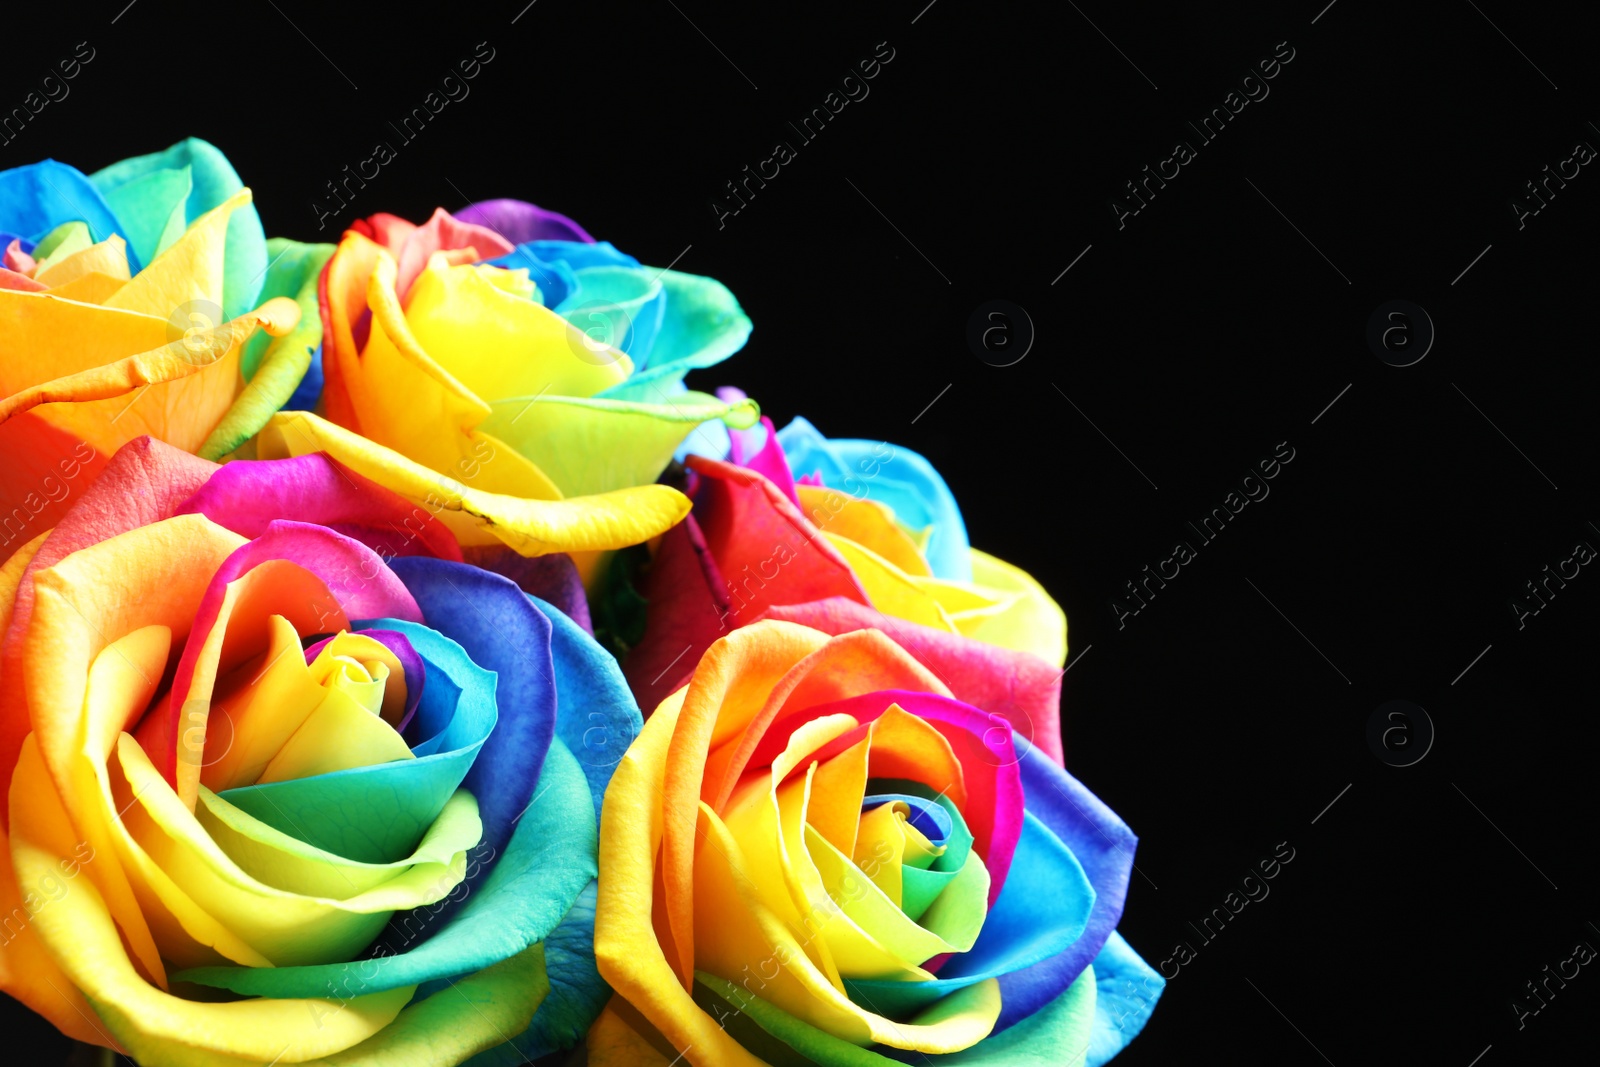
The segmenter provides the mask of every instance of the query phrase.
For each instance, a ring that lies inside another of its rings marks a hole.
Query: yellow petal
[[[95,1008],[106,1028],[129,1053],[146,1063],[216,1063],[211,1054],[236,1056],[259,1063],[297,1062],[335,1053],[369,1038],[395,1019],[415,991],[413,985],[353,999],[279,1000],[260,998],[227,1003],[203,1003],[171,996],[150,985],[133,968],[95,883],[80,876],[66,893],[33,916],[39,936],[57,965]],[[71,827],[54,794],[47,790],[35,799],[43,806],[54,805],[53,818],[42,812],[25,833],[18,832],[11,841],[16,874],[21,884],[38,884],[59,875],[60,865],[74,854]],[[38,759],[32,739],[25,744],[21,762]],[[22,798],[13,797],[13,811]]]
[[[671,1067],[672,1061],[667,1054],[657,1049],[635,1026],[649,1026],[623,998],[613,996],[586,1034],[586,1061],[589,1067]],[[751,1056],[744,1063],[761,1063]]]
[[[49,295],[65,300],[69,300],[87,304],[103,304],[122,288],[127,283],[125,279],[97,271],[91,271],[72,280],[49,290]]]
[[[969,623],[958,616],[956,620],[962,631],[971,637],[1004,647],[1032,653],[1058,666],[1065,664],[1067,653],[1067,620],[1061,607],[1037,581],[1021,569],[973,548],[970,552],[975,586],[979,592],[1004,601],[1003,611],[979,614]]]
[[[600,868],[607,876],[600,881],[595,924],[595,951],[600,973],[615,991],[650,1021],[674,1049],[689,1049],[692,1062],[724,1067],[764,1067],[764,1062],[743,1048],[696,1004],[667,961],[653,927],[652,903],[656,857],[662,838],[663,813],[660,800],[668,753],[686,690],[679,690],[656,709],[617,767],[605,795],[600,838]],[[619,1033],[614,1023],[601,1032],[611,1062],[619,1062],[617,1052],[641,1044]]]
[[[876,553],[908,575],[927,577],[931,572],[916,543],[897,522],[892,508],[870,499],[856,499],[834,490],[816,486],[798,485],[796,489],[801,509],[820,530],[846,538]]]
[[[120,236],[114,234],[107,240],[91,246],[59,261],[52,260],[48,267],[35,273],[34,280],[53,290],[93,272],[126,282],[131,279],[126,254],[126,244]],[[58,291],[55,295],[65,295]]]
[[[263,770],[258,782],[269,783],[335,772],[341,770],[415,758],[403,739],[390,725],[338,689],[327,689],[323,700]]]
[[[84,710],[95,660],[118,638],[149,627],[166,627],[175,642],[185,637],[210,577],[226,556],[246,542],[242,538],[195,514],[138,528],[71,555],[34,575],[35,603],[24,647],[24,683],[34,736],[53,788],[40,790],[63,798],[81,837],[96,852],[113,853],[104,788],[96,782],[111,748],[104,728],[87,734]],[[153,981],[164,982],[164,969],[141,910],[120,864],[91,865],[91,874],[141,966]],[[151,691],[160,678],[146,662],[133,672]],[[22,821],[14,806],[11,827],[15,839]],[[84,756],[82,747],[91,742],[106,749]],[[137,700],[118,689],[129,707]],[[19,793],[14,779],[11,792],[13,806]]]
[[[415,281],[406,301],[405,318],[418,345],[476,396],[489,401],[508,396],[539,395],[588,397],[627,380],[633,370],[632,360],[613,348],[595,352],[585,345],[586,335],[558,314],[522,296],[505,291],[485,272],[494,270],[473,265],[451,266],[437,253]]]
[[[108,362],[90,363],[82,369],[24,387],[0,402],[0,422],[41,405],[61,405],[40,414],[54,425],[95,446],[101,453],[112,454],[125,442],[145,433],[188,451],[196,450],[232,403],[240,385],[239,358],[242,345],[260,327],[275,335],[291,330],[299,315],[298,305],[286,298],[272,299],[250,314],[219,326],[196,330],[187,336],[167,343],[168,325],[148,317],[54,299],[47,294],[26,294],[50,301],[73,314],[64,319],[59,337],[79,362],[110,357]],[[0,366],[8,367],[12,337],[0,343]],[[121,357],[110,353],[141,343],[147,346]],[[115,343],[107,343],[103,330],[111,330]],[[0,312],[3,308],[5,290],[0,290]],[[63,315],[49,314],[44,318],[63,319]]]
[[[18,547],[0,567],[0,632],[8,627],[17,592],[26,569],[51,531],[46,530]]]
[[[874,608],[886,614],[953,633],[958,631],[939,602],[918,582],[880,555],[848,538],[825,532],[824,536],[843,556],[860,581]]]
[[[12,862],[10,837],[4,828],[0,828],[0,913],[11,919],[4,938],[0,940],[0,989],[33,1010],[71,1039],[109,1047],[115,1043],[95,1014],[93,1008],[46,952],[31,921],[32,913],[61,891],[54,887],[71,885],[63,876],[68,869],[77,875],[76,860],[67,859],[67,866],[51,873],[50,881],[24,888],[17,881]],[[21,922],[16,921],[19,914],[26,918]]]
[[[322,451],[344,465],[400,494],[445,523],[464,546],[504,543],[525,556],[626,547],[652,538],[679,522],[689,512],[690,502],[679,492],[666,486],[647,485],[591,496],[566,499],[531,499],[483,490],[431,470],[364,437],[306,412],[279,412],[258,437],[259,458],[279,458]],[[485,471],[501,460],[496,458],[484,463]],[[515,454],[500,444],[507,456]]]
[[[220,695],[217,681],[249,659],[256,649],[267,648],[272,643],[273,617],[282,615],[298,633],[312,633],[326,626],[343,628],[349,624],[344,612],[321,579],[296,563],[281,559],[263,561],[224,586],[222,598],[210,629],[202,637],[186,689],[170,694],[183,717],[183,742],[177,746],[176,791],[186,806],[193,812],[201,779],[212,701]],[[316,703],[304,715],[300,728],[313,717],[323,703],[323,690],[319,685]]]

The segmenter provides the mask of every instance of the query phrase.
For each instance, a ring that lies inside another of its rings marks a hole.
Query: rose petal
[[[561,500],[533,499],[478,489],[444,477],[366,439],[305,412],[281,412],[274,416],[257,441],[263,459],[325,451],[342,465],[388,487],[443,520],[461,544],[480,545],[501,542],[526,555],[618,548],[643,542],[676,524],[689,510],[689,501],[674,489],[659,485],[645,485],[598,495]],[[479,439],[496,455],[494,439],[485,437]],[[495,462],[483,462],[482,469],[491,469]],[[510,453],[509,447],[500,442],[497,447]]]
[[[184,206],[186,224],[191,225],[236,195],[244,185],[223,152],[200,138],[187,138],[158,153],[125,159],[91,175],[90,181],[110,198],[126,183],[162,170],[188,170],[192,187]],[[256,209],[247,203],[230,218],[227,225],[224,283],[219,297],[225,318],[237,318],[255,305],[268,262],[264,235]],[[139,263],[132,263],[134,270],[139,271]]]
[[[1098,955],[1120,919],[1132,870],[1137,838],[1115,813],[1068,773],[1034,750],[1023,752],[1019,766],[1030,812],[1049,828],[1074,855],[1096,891],[1095,904],[1084,932],[1067,951],[1001,978],[1003,1008],[997,1027],[1003,1029],[1025,1019],[1066,990]]]
[[[449,530],[427,512],[366,477],[344,469],[320,452],[292,458],[225,465],[200,489],[177,509],[178,514],[200,513],[246,537],[258,537],[275,521],[290,514],[305,522],[327,526],[357,540],[384,556],[422,554],[457,560],[462,554]]]
[[[470,547],[463,552],[464,561],[481,569],[507,577],[518,585],[525,593],[551,604],[586,633],[593,637],[593,628],[589,608],[580,575],[570,555],[562,553],[533,557],[522,556],[503,545]]]
[[[962,702],[1005,717],[1027,744],[1037,748],[1059,765],[1063,762],[1060,734],[1060,671],[1037,657],[888,617],[852,600],[836,597],[799,604],[777,605],[766,609],[759,617],[793,622],[836,635],[862,629],[879,629],[939,676]]]
[[[457,221],[483,226],[493,231],[514,245],[541,240],[592,242],[592,238],[575,222],[566,216],[523,201],[512,199],[492,199],[475,202],[454,213]]]
[[[901,522],[914,529],[933,527],[924,553],[935,576],[954,581],[971,581],[967,535],[958,505],[943,478],[924,457],[906,448],[873,441],[824,438],[809,421],[798,417],[777,434],[792,469],[803,474],[820,473],[826,486],[891,506]]]

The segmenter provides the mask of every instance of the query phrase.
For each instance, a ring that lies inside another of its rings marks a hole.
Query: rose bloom
[[[629,516],[632,540],[612,544],[574,538],[560,547],[582,550],[617,547],[657,535],[682,518],[682,496],[654,483],[684,438],[707,419],[748,427],[758,415],[753,401],[726,401],[684,389],[686,371],[719,362],[743,346],[752,326],[731,293],[712,279],[651,267],[590,236],[572,220],[521,201],[498,200],[475,204],[453,216],[440,209],[422,226],[384,213],[358,222],[343,236],[321,279],[323,389],[318,413],[285,412],[262,434],[260,456],[283,456],[320,450],[417,501],[426,498],[428,473],[449,478],[465,504],[441,515],[467,544],[503,523],[506,498],[540,502],[586,497],[619,501],[617,513]]]
[[[265,239],[250,193],[220,150],[192,137],[160,153],[123,160],[91,175],[52,160],[0,172],[0,452],[0,556],[53,525],[120,446],[145,434],[213,459],[231,453],[261,428],[301,382],[318,342],[315,280],[333,247]]]
[[[662,537],[647,568],[635,577],[614,566],[599,594],[601,609],[642,707],[648,710],[682,684],[698,656],[717,638],[766,614],[837,632],[865,624],[887,629],[901,640],[955,647],[954,637],[967,637],[989,649],[972,680],[986,691],[968,694],[988,708],[1011,715],[1022,731],[1059,757],[1053,688],[1041,687],[1039,702],[1025,709],[1002,691],[1013,673],[1031,679],[1058,676],[1066,658],[1066,615],[1038,582],[1018,568],[969,546],[962,515],[947,485],[925,457],[886,442],[827,439],[801,418],[779,433],[763,418],[763,429],[733,432],[726,460],[690,455],[686,489],[695,502],[688,520]]]
[[[514,1063],[577,1043],[607,997],[590,951],[599,803],[613,766],[641,721],[614,661],[592,640],[577,571],[564,555],[529,561],[503,548],[463,552],[444,525],[420,508],[320,455],[217,465],[143,437],[124,446],[54,528],[11,553],[0,574],[0,988],[76,1039],[120,1049],[143,1064],[324,1063],[458,1063],[489,1049]]]
[[[1138,1033],[1165,983],[1117,934],[1137,838],[1114,813],[1003,717],[972,703],[915,654],[877,628],[859,628],[837,635],[768,617],[721,636],[693,666],[689,680],[656,706],[614,775],[603,806],[596,951],[601,973],[617,993],[587,1037],[590,1065],[888,1065],[902,1063],[1102,1065]],[[968,672],[983,670],[982,642],[952,634],[942,645],[965,644]]]

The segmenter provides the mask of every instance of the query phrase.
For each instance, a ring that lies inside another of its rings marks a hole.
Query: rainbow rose
[[[615,772],[604,801],[595,948],[601,973],[617,993],[588,1035],[590,1067],[685,1064],[727,1066],[800,1063],[864,1067],[900,1064],[1100,1065],[1140,1030],[1165,983],[1117,935],[1137,838],[1115,814],[1003,717],[963,699],[929,665],[877,628],[838,634],[767,618],[721,636],[697,661],[686,684],[659,703]]]
[[[577,1043],[608,996],[591,954],[598,811],[605,784],[641,719],[614,661],[592,640],[575,567],[558,554],[530,561],[502,547],[464,551],[434,516],[323,456],[217,465],[143,437],[124,446],[55,526],[8,556],[0,577],[0,987],[76,1039],[121,1049],[143,1064],[396,1064],[515,1063]]]
[[[1007,695],[1012,674],[1032,681],[1059,676],[1066,654],[1066,615],[1038,582],[1018,568],[969,546],[960,510],[946,483],[928,461],[911,450],[883,442],[826,439],[804,418],[778,432],[764,418],[761,430],[733,431],[727,460],[688,455],[688,491],[695,503],[688,519],[663,537],[646,569],[631,575],[628,556],[618,557],[597,597],[612,648],[625,654],[625,669],[643,708],[649,709],[682,684],[701,653],[730,630],[765,616],[799,622],[833,632],[874,626],[918,647],[957,649],[978,667],[965,672],[974,687],[964,697],[1006,715],[1027,735],[1059,759],[1056,689],[1041,683],[1031,704]]]
[[[220,150],[192,137],[158,153],[123,160],[91,175],[51,160],[0,172],[0,452],[0,555],[52,526],[121,445],[145,434],[209,458],[220,458],[241,446],[290,398],[309,366],[319,333],[315,281],[333,247],[266,238],[249,192]]]
[[[684,389],[685,373],[720,361],[743,347],[752,326],[729,290],[712,279],[647,267],[560,215],[518,200],[477,203],[453,216],[440,209],[422,226],[383,213],[359,222],[343,236],[320,281],[323,325],[321,415],[284,411],[261,436],[259,456],[284,456],[320,451],[420,502],[441,474],[455,482],[442,516],[466,543],[488,543],[498,537],[531,555],[544,534],[506,531],[508,509],[580,498],[618,501],[632,540],[587,538],[572,530],[560,547],[578,550],[615,548],[652,538],[680,520],[687,506],[679,493],[654,483],[684,438],[708,419],[746,428],[758,417],[755,405],[742,397],[730,402]]]

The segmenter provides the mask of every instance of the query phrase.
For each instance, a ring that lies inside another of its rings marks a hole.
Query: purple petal
[[[594,239],[573,220],[562,214],[544,209],[530,203],[513,199],[493,199],[474,203],[453,214],[458,221],[480,225],[493,230],[512,243],[518,245],[537,240],[560,240],[594,243]]]
[[[530,558],[522,556],[504,545],[469,547],[463,550],[465,562],[509,579],[518,585],[523,592],[543,600],[559,609],[592,637],[593,630],[589,608],[580,576],[570,556],[559,553]]]

